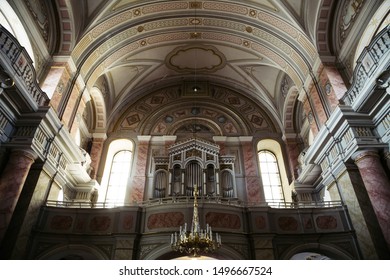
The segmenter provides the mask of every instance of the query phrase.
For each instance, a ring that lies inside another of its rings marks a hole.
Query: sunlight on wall
[[[10,32],[19,42],[26,50],[35,65],[35,59],[31,43],[25,30],[21,22],[11,6],[10,6],[6,0],[0,0],[0,24]]]

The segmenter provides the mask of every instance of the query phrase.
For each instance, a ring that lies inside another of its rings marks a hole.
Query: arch
[[[294,255],[289,259],[292,260],[330,260],[330,258],[328,256],[321,254],[313,252],[302,252]]]
[[[65,245],[61,245],[53,248],[50,248],[42,253],[35,258],[41,260],[51,260],[72,259],[96,260],[106,260],[110,259],[110,256],[107,256],[105,253],[95,246],[91,245],[75,244],[69,244]]]
[[[178,259],[176,258],[188,256],[182,253],[174,252],[169,244],[165,244],[156,247],[152,250],[142,257],[142,260],[165,260]],[[242,260],[247,258],[236,250],[229,246],[230,245],[225,244],[220,248],[216,252],[208,254],[204,257],[206,257],[223,260]]]
[[[286,133],[288,132],[292,132],[299,133],[299,131],[296,131],[296,128],[293,122],[293,120],[298,118],[293,114],[297,114],[296,110],[294,110],[297,100],[299,93],[297,86],[293,86],[289,88],[285,101],[283,105],[283,115],[282,119],[283,123]]]
[[[323,255],[327,256],[332,259],[337,260],[352,260],[353,258],[349,255],[341,248],[334,245],[318,243],[305,243],[303,244],[293,245],[287,248],[280,255],[279,259],[283,260],[287,260],[291,259],[294,255],[304,252],[312,252]]]
[[[93,87],[90,91],[91,101],[92,99],[91,107],[93,114],[93,116],[91,116],[91,129],[95,130],[96,131],[103,131],[103,133],[106,129],[107,122],[106,111],[106,105],[102,91],[98,88],[97,87]]]

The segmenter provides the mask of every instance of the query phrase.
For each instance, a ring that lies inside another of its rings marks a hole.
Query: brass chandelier
[[[194,257],[198,257],[202,254],[210,253],[221,247],[221,237],[217,232],[214,239],[213,234],[211,227],[207,224],[205,229],[200,228],[198,213],[198,205],[197,200],[198,190],[197,185],[194,185],[194,206],[192,223],[191,227],[191,231],[187,231],[187,223],[180,227],[179,233],[175,232],[175,233],[171,235],[171,246],[173,250],[178,252],[190,254]]]

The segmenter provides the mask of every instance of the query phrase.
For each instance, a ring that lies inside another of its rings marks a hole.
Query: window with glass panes
[[[265,197],[266,202],[280,202],[284,201],[284,199],[278,163],[276,156],[272,152],[265,150],[263,150],[258,153],[259,164],[260,168],[260,173],[263,185]]]
[[[132,153],[126,149],[115,154],[112,161],[107,189],[106,196],[106,203],[123,203],[124,198],[126,190],[128,178],[130,173]]]

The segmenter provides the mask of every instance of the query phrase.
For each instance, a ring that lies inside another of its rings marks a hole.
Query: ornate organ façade
[[[236,197],[236,189],[234,167],[235,156],[221,156],[219,153],[220,148],[217,144],[204,140],[195,138],[191,138],[174,144],[169,148],[168,156],[154,156],[155,170],[153,188],[153,198],[162,198],[170,196],[193,196],[193,191],[194,185],[199,186],[199,195],[204,196],[213,197],[232,198]]]

